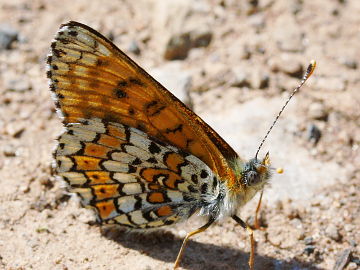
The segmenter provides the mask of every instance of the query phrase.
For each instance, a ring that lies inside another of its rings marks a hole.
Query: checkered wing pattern
[[[156,228],[165,225],[169,225],[187,218],[197,210],[201,203],[205,203],[206,195],[211,191],[215,194],[219,183],[218,180],[209,167],[199,159],[182,151],[177,148],[149,138],[147,134],[137,129],[118,123],[106,123],[99,119],[83,120],[76,124],[69,124],[66,131],[59,139],[59,146],[55,153],[57,174],[67,181],[70,187],[70,191],[79,194],[83,205],[94,209],[97,214],[98,220],[102,223],[118,224],[136,229]]]

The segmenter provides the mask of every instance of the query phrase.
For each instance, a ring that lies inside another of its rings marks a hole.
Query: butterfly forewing
[[[237,155],[225,141],[203,121],[122,52],[103,36],[91,28],[76,22],[70,22],[61,26],[51,47],[51,53],[48,58],[50,85],[55,97],[57,106],[62,115],[64,124],[77,123],[82,119],[88,119],[95,118],[110,122],[120,123],[141,130],[153,138],[165,142],[199,158],[207,164],[213,172],[230,185],[234,182],[233,170],[229,167],[228,160],[233,160]]]

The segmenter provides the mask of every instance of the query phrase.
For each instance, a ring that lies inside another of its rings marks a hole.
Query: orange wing
[[[163,141],[173,145],[184,151],[196,156],[207,164],[222,180],[226,180],[231,185],[235,180],[234,172],[227,161],[236,159],[237,155],[233,149],[210,127],[200,118],[107,39],[96,31],[78,22],[70,22],[61,26],[51,47],[51,53],[48,58],[49,70],[47,75],[50,80],[50,87],[55,96],[57,106],[62,115],[64,124],[77,123],[82,119],[98,118],[111,122],[118,122],[139,129],[159,141]]]

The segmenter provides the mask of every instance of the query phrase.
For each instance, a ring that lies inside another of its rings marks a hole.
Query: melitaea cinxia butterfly
[[[268,153],[263,160],[257,160],[257,155],[249,161],[242,160],[230,146],[207,124],[107,39],[88,26],[75,22],[70,22],[61,26],[51,46],[51,52],[47,59],[48,67],[47,75],[50,80],[50,88],[66,129],[59,139],[55,154],[55,173],[68,183],[70,191],[79,195],[84,206],[95,210],[98,221],[102,224],[117,224],[135,230],[146,230],[159,228],[186,220],[195,213],[208,217],[207,224],[186,236],[175,263],[175,268],[179,262],[186,243],[190,236],[203,231],[220,218],[229,216],[250,232],[252,248],[249,264],[253,269],[253,241],[251,228],[236,215],[238,209],[251,199],[258,191],[262,191],[270,177],[270,161]],[[301,86],[311,74],[315,66],[315,62],[309,66]]]

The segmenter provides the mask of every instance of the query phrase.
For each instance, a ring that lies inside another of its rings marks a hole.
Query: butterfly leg
[[[201,227],[196,230],[192,231],[193,232],[187,233],[187,234],[183,241],[182,245],[179,252],[174,265],[174,269],[176,269],[179,265],[181,258],[182,258],[185,247],[190,237],[201,232],[205,231],[215,220],[214,216],[213,218],[212,216],[207,223]]]
[[[248,233],[250,238],[250,242],[251,248],[249,261],[248,262],[250,270],[254,270],[254,263],[255,247],[255,243],[253,235],[253,231],[248,224],[245,223],[242,219],[235,215],[233,215],[232,218],[242,227],[247,230]]]
[[[254,229],[256,230],[260,229],[260,230],[264,229],[259,226],[261,226],[258,219],[258,216],[261,205],[263,195],[263,191],[262,189],[260,196],[256,210],[255,214]]]

